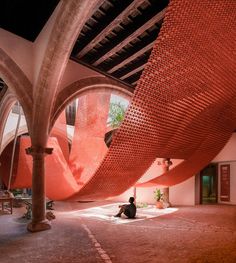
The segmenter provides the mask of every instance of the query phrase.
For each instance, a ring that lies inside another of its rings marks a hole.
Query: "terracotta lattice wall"
[[[137,86],[133,99],[120,130],[117,134],[106,157],[92,179],[76,194],[72,198],[82,197],[99,198],[121,193],[136,182],[157,157],[164,157],[186,159],[183,163],[171,171],[171,176],[164,175],[158,183],[168,185],[176,184],[188,178],[208,163],[221,149],[225,145],[236,125],[235,97],[236,69],[235,61],[236,11],[236,1],[213,1],[209,0],[195,1],[173,0],[169,5],[163,26],[154,47],[148,63]]]

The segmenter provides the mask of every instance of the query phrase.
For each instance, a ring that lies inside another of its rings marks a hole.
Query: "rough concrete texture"
[[[24,212],[24,208],[15,208],[13,215],[0,215],[0,263],[7,263],[19,262],[24,263],[34,263],[79,262],[94,263],[99,262],[112,263],[143,263],[147,262],[170,263],[174,262],[181,263],[189,262],[194,263],[217,263],[221,262],[230,263],[236,263],[236,206],[218,205],[209,205],[190,207],[178,207],[159,210],[154,207],[138,208],[137,219],[116,218],[112,217],[117,211],[117,204],[105,202],[73,203],[56,202],[54,208],[56,219],[52,221],[52,230],[35,233],[28,233],[26,229],[26,221],[20,217]]]

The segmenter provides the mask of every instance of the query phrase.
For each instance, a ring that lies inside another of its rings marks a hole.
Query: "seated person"
[[[122,212],[123,213],[129,218],[135,218],[136,212],[136,207],[134,203],[134,197],[130,197],[129,199],[129,203],[131,204],[127,204],[121,205],[119,206],[120,210],[117,215],[114,216],[116,217],[121,217]]]

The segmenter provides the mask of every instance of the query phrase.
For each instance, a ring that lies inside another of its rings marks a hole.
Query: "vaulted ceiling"
[[[70,58],[75,61],[93,69],[103,74],[116,79],[121,82],[131,87],[135,88],[151,52],[154,43],[160,30],[169,0],[104,0],[97,8],[95,12],[89,17],[81,31],[75,44]],[[5,29],[30,41],[34,41],[40,32],[60,0],[43,0],[35,2],[31,0],[1,0],[1,7],[0,26]]]

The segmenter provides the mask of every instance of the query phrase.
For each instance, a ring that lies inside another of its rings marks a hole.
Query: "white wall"
[[[4,130],[3,138],[6,134],[7,134],[11,132],[16,130],[17,123],[18,119],[18,114],[17,114],[10,112],[10,113],[7,120]],[[21,115],[20,127],[24,126],[26,125],[26,121],[24,115]]]
[[[87,77],[104,76],[99,73],[93,70],[75,62],[71,60],[69,60],[63,76],[62,80],[60,84],[60,88],[62,88],[71,84],[74,82],[79,80],[80,79],[89,78]]]
[[[211,161],[214,163],[218,163],[218,203],[236,204],[236,147],[236,133],[233,133],[229,141],[216,157]],[[199,193],[195,191],[200,191],[200,188],[195,186],[195,176],[182,183],[172,187],[170,187],[170,200],[171,204],[176,205],[194,205],[196,202],[196,197],[200,198],[199,197]],[[220,202],[220,164],[230,164],[230,202]],[[197,178],[200,180],[200,177]]]
[[[232,161],[236,161],[236,133],[233,133],[227,144],[225,146],[220,152],[213,160],[212,162],[222,162],[226,161],[227,162]]]
[[[155,187],[149,187],[145,188],[136,188],[136,202],[139,203],[155,204],[156,202],[154,198],[154,190],[157,188]],[[124,202],[128,202],[129,198],[129,197],[134,196],[134,187],[132,187],[130,188],[122,194],[113,198],[110,199],[114,201]]]
[[[232,204],[236,204],[236,133],[233,133],[229,141],[228,142],[218,155],[214,158],[212,162],[214,162],[218,163],[218,201],[219,203]],[[220,181],[220,165],[222,165],[223,164],[230,164],[230,202],[224,202],[220,201],[220,186],[221,188]]]
[[[177,185],[169,188],[169,200],[172,205],[195,205],[195,178],[194,176],[184,182]],[[155,204],[156,202],[154,198],[154,191],[157,187],[148,187],[146,188],[136,188],[136,202],[139,203]],[[130,196],[134,196],[134,188],[132,187],[122,194],[111,199],[115,201],[126,202],[127,202]]]
[[[169,192],[169,200],[172,206],[173,205],[195,205],[195,176],[192,176],[192,177],[185,181],[181,183],[174,186],[170,187]]]
[[[218,163],[219,169],[221,164],[230,164],[230,202],[221,202],[219,197],[218,203],[236,204],[236,142],[236,133],[234,133],[228,142],[218,155],[211,162]],[[200,188],[196,187],[195,176],[191,177],[191,178],[177,185],[173,186],[169,188],[169,193],[170,203],[173,205],[196,205],[196,196],[199,200],[199,194]],[[149,188],[137,188],[136,193],[137,198],[136,201],[142,203],[154,204],[155,202],[153,192],[155,189],[155,187],[151,187]],[[156,177],[158,173],[161,174],[160,167],[156,167],[153,173],[153,167],[149,169],[149,174],[148,172],[142,177],[140,181],[146,181],[155,175]],[[114,198],[113,200],[127,202],[130,196],[133,196],[133,187],[121,195]],[[218,180],[218,196],[220,196],[220,170],[218,172]],[[198,175],[197,179],[198,181],[200,177]]]
[[[155,204],[157,202],[154,198],[154,190],[159,187],[140,187],[136,188],[136,202],[139,203]],[[156,164],[163,159],[157,158],[154,162],[146,172],[140,179],[139,182],[145,182],[162,174],[163,172],[161,166]],[[172,191],[172,186],[170,189],[170,193],[172,192],[172,197],[173,201],[175,199],[175,195],[177,195],[177,199],[175,200],[180,200],[180,201],[179,205],[184,204],[190,204],[189,201],[189,195],[187,195],[187,202],[185,199],[185,195],[182,194],[180,195],[178,191],[178,188],[180,192],[185,187],[189,188],[190,183],[187,180],[187,186],[185,183],[181,184],[175,189]],[[115,201],[127,202],[130,196],[134,196],[134,188],[132,187],[122,194],[111,199]],[[173,159],[171,160],[173,164],[170,168],[171,169],[172,169],[177,165],[183,161],[179,159]],[[194,202],[191,197],[191,204],[194,204]],[[180,197],[181,196],[182,196],[183,200],[182,202]],[[194,189],[194,184],[192,186]],[[176,201],[175,204],[177,204]]]

